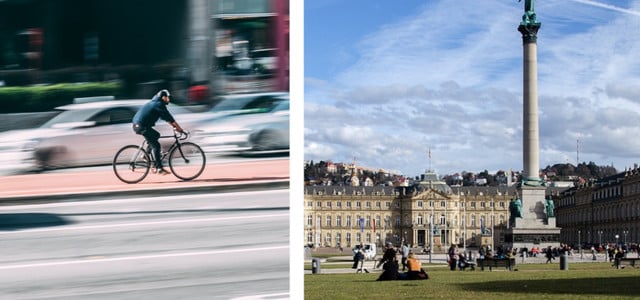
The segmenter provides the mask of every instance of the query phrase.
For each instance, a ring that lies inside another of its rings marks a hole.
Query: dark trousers
[[[401,262],[402,262],[403,270],[404,271],[407,267],[407,257],[402,257]]]
[[[135,133],[143,136],[153,151],[153,158],[155,162],[155,168],[162,168],[161,151],[161,147],[159,141],[160,133],[154,129],[150,127],[142,127],[137,124],[133,124],[133,129]]]

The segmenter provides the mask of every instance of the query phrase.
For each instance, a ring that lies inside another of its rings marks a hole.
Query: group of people
[[[403,268],[403,273],[400,272],[398,258],[398,251],[394,248],[392,243],[387,242],[385,251],[381,260],[377,263],[376,268],[382,266],[383,271],[377,280],[379,281],[388,280],[412,280],[429,279],[428,275],[421,266],[421,262],[417,258],[414,253],[410,251],[407,245],[403,243],[400,249],[401,260]]]

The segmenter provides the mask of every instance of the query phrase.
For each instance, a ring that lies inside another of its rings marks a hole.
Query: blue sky
[[[464,1],[456,0],[400,1],[362,0],[317,0],[304,2],[304,160],[349,162],[356,158],[359,165],[394,170],[413,177],[430,167],[442,175],[465,171],[522,170],[522,38],[517,29],[522,17],[524,2],[505,0]],[[621,171],[640,162],[640,93],[640,14],[640,0],[628,1],[546,0],[534,2],[537,19],[543,24],[538,34],[538,80],[540,139],[540,168],[557,163],[595,162],[600,165],[612,165]]]

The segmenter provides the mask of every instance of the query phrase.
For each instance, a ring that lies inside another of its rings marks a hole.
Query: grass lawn
[[[305,299],[354,299],[358,298],[375,299],[468,299],[480,300],[507,299],[632,299],[640,299],[640,270],[629,267],[619,270],[612,267],[610,263],[577,263],[569,264],[569,270],[559,270],[559,264],[523,264],[517,266],[517,271],[508,272],[501,268],[493,271],[450,271],[443,265],[423,265],[431,279],[418,281],[376,281],[380,273],[358,274],[308,274],[304,276],[304,291]]]

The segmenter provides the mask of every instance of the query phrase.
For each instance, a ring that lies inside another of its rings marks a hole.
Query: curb
[[[76,193],[62,193],[42,195],[32,195],[16,196],[0,197],[0,205],[23,204],[27,202],[37,202],[75,199],[82,198],[86,199],[109,196],[113,197],[126,196],[142,196],[160,192],[166,195],[182,193],[194,193],[209,192],[216,193],[241,189],[246,191],[257,190],[274,189],[289,188],[290,184],[290,179],[285,179],[281,180],[257,181],[250,181],[243,183],[237,183],[216,185],[169,187],[163,187],[145,188],[129,190],[105,191],[78,192]]]

